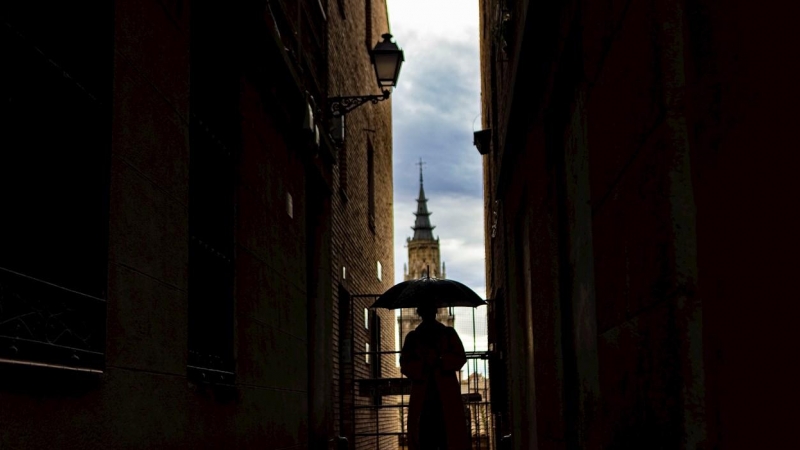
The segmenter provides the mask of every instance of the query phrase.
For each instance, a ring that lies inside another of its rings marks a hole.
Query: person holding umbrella
[[[400,359],[401,372],[413,381],[409,404],[408,421],[409,450],[466,450],[470,448],[470,437],[467,429],[459,382],[456,374],[467,361],[463,344],[454,328],[443,325],[436,320],[437,308],[454,306],[475,307],[486,305],[486,301],[466,286],[454,280],[438,279],[426,277],[415,280],[404,281],[389,289],[377,299],[372,308],[396,309],[401,308],[415,308],[423,322],[415,329],[409,332],[402,347]]]
[[[417,307],[417,312],[423,321],[416,329],[408,333],[402,348],[400,359],[401,372],[413,381],[409,405],[408,429],[410,445],[410,450],[466,450],[469,446],[460,388],[456,374],[466,362],[466,357],[462,342],[454,329],[446,326],[436,320],[436,305]]]

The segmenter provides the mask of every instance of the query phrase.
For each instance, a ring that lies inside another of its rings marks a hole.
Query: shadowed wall
[[[787,208],[793,168],[787,168],[784,148],[796,117],[797,91],[785,55],[791,24],[767,12],[770,7],[736,2],[693,1],[597,2],[568,1],[543,4],[520,0],[481,1],[483,126],[492,130],[492,148],[484,160],[489,298],[498,299],[494,340],[504,355],[494,363],[508,370],[509,395],[499,409],[502,433],[511,433],[514,448],[742,448],[780,445],[792,436],[784,414],[790,384],[785,368],[789,307],[783,299],[793,291],[786,268],[797,245]]]

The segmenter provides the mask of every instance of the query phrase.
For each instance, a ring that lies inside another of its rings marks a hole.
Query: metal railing
[[[396,349],[388,350],[389,342],[379,348],[365,349],[371,334],[365,330],[349,330],[352,348],[350,360],[352,377],[348,389],[353,395],[349,413],[353,426],[348,449],[407,450],[407,422],[409,398],[411,391],[411,380],[400,374],[398,360],[400,351]],[[464,419],[470,434],[471,450],[496,450],[494,417],[491,410],[491,393],[489,379],[489,350],[478,350],[476,344],[476,329],[473,309],[473,336],[461,336],[472,350],[466,352],[467,362],[458,374],[464,408]],[[373,302],[376,296],[353,296],[353,304],[350,310],[352,327],[359,328],[357,324],[362,324],[360,317],[355,315]],[[380,360],[384,362],[384,366],[378,375],[366,368],[367,361],[374,362]],[[393,325],[397,326],[404,321],[401,315]],[[391,360],[393,364],[385,364]]]

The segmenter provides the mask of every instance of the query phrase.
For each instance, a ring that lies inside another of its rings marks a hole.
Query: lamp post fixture
[[[392,34],[387,33],[382,35],[383,41],[378,43],[371,52],[371,61],[374,67],[378,84],[383,94],[375,95],[332,97],[328,99],[332,116],[338,118],[368,102],[376,104],[389,98],[391,94],[391,89],[396,85],[404,58],[403,52],[392,39]]]

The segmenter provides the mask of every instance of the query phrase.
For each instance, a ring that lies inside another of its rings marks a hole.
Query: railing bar
[[[406,407],[409,405],[405,405],[396,404],[392,405],[358,405],[354,406],[354,408],[364,410],[374,409],[395,408]]]
[[[212,372],[221,374],[234,375],[235,375],[235,373],[231,371],[227,371],[215,369],[204,367],[189,365],[185,366],[190,369],[194,369],[206,372]]]
[[[68,366],[45,363],[34,362],[32,361],[14,360],[10,359],[0,358],[0,363],[3,363],[17,365],[39,367],[43,367],[64,370],[102,374],[103,372],[102,370]]]
[[[355,436],[362,437],[384,436],[398,436],[407,434],[408,433],[400,432],[380,432],[378,433],[356,433]]]
[[[9,339],[9,340],[41,345],[78,352],[99,356],[106,355],[102,352],[68,346],[47,342],[16,337],[13,337],[5,335],[0,335],[0,339]]]
[[[1,267],[0,266],[0,271],[15,275],[30,281],[32,281],[62,290],[85,298],[105,303],[107,301],[101,298],[70,289],[65,287],[18,272]]]
[[[362,352],[357,352],[354,354],[360,355],[364,355],[368,354],[370,355],[374,355],[381,354],[379,355],[390,354],[394,354],[401,353],[398,351],[371,351],[367,352],[366,351]]]
[[[466,351],[465,354],[467,359],[479,359],[484,360],[490,357],[490,353],[481,351],[471,352],[473,351]],[[355,352],[354,354],[358,355],[373,354],[399,354],[402,352],[397,350],[391,351],[387,351],[378,352],[374,351],[365,352]]]
[[[476,329],[475,310],[474,308],[472,311],[472,317],[473,345],[473,351],[477,351]]]

